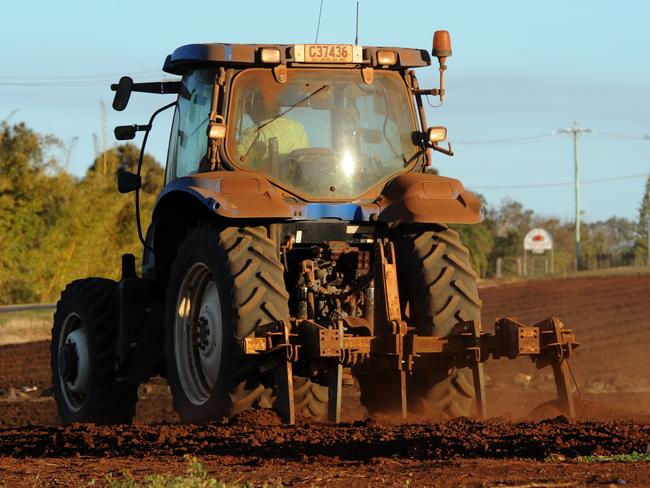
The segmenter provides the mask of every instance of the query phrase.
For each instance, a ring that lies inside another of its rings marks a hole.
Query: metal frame
[[[549,366],[553,369],[560,407],[567,417],[575,418],[575,409],[570,384],[568,361],[578,344],[573,333],[557,318],[548,318],[532,326],[527,326],[507,317],[496,319],[494,333],[483,332],[476,321],[460,322],[446,337],[420,336],[413,333],[402,318],[397,283],[397,273],[393,243],[378,241],[375,248],[376,257],[377,301],[375,305],[375,336],[355,336],[344,333],[345,319],[338,320],[338,328],[326,328],[308,320],[279,323],[262,337],[249,337],[244,340],[244,352],[249,355],[262,355],[262,365],[275,364],[278,376],[279,413],[287,423],[295,423],[295,411],[293,405],[292,363],[307,362],[327,372],[329,391],[328,420],[336,423],[340,422],[343,368],[353,366],[361,355],[375,372],[379,370],[387,374],[390,384],[397,385],[399,392],[393,399],[403,418],[407,418],[407,378],[413,372],[419,357],[440,358],[456,368],[468,367],[472,369],[477,414],[478,418],[487,418],[487,410],[483,363],[489,359],[528,357],[535,361],[538,369]]]

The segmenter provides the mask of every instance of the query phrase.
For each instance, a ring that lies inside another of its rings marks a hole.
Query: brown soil
[[[644,344],[650,343],[650,276],[636,276],[529,281],[481,289],[481,297],[484,302],[482,321],[485,329],[491,330],[494,318],[502,316],[515,317],[522,322],[531,325],[551,315],[559,318],[576,333],[577,340],[581,343],[570,365],[584,400],[583,417],[588,418],[639,418],[650,419],[650,357]],[[502,359],[485,363],[490,414],[519,418],[528,416],[537,405],[554,397],[554,383],[550,370],[537,370],[534,364],[524,359],[513,360]]]
[[[258,484],[275,480],[290,486],[328,485],[445,486],[565,486],[625,484],[629,486],[650,486],[650,463],[582,463],[578,456],[625,454],[650,448],[650,357],[644,345],[650,342],[650,275],[520,282],[482,288],[484,328],[489,329],[494,317],[508,315],[530,324],[553,314],[574,330],[581,345],[571,366],[582,396],[576,404],[582,421],[571,422],[558,416],[550,371],[538,371],[529,361],[495,361],[486,365],[489,414],[502,417],[484,422],[460,419],[445,423],[404,424],[366,420],[354,387],[345,388],[346,424],[339,426],[302,423],[292,428],[281,425],[271,412],[245,413],[225,425],[193,426],[178,425],[163,379],[141,386],[136,425],[108,427],[82,426],[60,427],[50,393],[49,346],[46,342],[0,347],[0,485],[76,485],[129,471],[136,480],[152,472],[181,474],[187,470],[186,453],[201,458],[210,474],[224,480],[250,480]]]

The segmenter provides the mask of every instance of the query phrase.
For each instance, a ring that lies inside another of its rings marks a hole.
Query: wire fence
[[[20,305],[10,305],[0,306],[0,314],[5,313],[46,310],[53,310],[56,308],[56,304],[22,304]]]

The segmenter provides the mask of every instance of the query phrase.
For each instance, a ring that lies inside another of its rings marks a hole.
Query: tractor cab
[[[217,171],[251,172],[261,176],[283,191],[302,201],[349,201],[376,198],[389,179],[409,171],[421,172],[430,165],[430,148],[451,155],[451,150],[437,146],[447,136],[444,127],[427,128],[422,102],[422,96],[444,95],[444,89],[420,90],[412,68],[430,66],[431,58],[427,51],[418,49],[367,47],[348,45],[271,45],[193,44],[178,48],[166,59],[163,70],[182,77],[180,82],[134,83],[127,77],[112,87],[116,90],[114,109],[123,110],[131,91],[178,93],[166,164],[166,182],[202,173]],[[440,60],[442,84],[446,57],[451,54],[446,31],[438,31],[434,40],[434,53]],[[148,130],[149,126],[119,126],[115,131],[118,139],[132,138],[138,128]]]

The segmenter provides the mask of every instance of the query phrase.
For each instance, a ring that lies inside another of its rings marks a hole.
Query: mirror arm
[[[420,91],[418,82],[413,71],[408,71],[406,79],[409,86],[414,93],[422,130],[426,130],[427,124],[426,115],[422,100],[422,95],[416,92]],[[421,172],[425,172],[432,164],[432,157],[428,145],[423,143],[421,146],[422,151],[424,155],[424,161],[420,168]]]
[[[436,88],[432,88],[434,89],[412,89],[412,93],[415,95],[423,96],[437,96],[439,95],[441,91]],[[444,95],[444,91],[443,89],[443,93]]]
[[[138,92],[160,94],[176,94],[180,92],[181,82],[179,81],[173,81],[171,82],[155,82],[137,83],[133,83],[131,91]],[[115,92],[118,88],[118,84],[111,84],[110,89]]]
[[[136,132],[147,131],[151,130],[151,124],[145,125],[141,125],[133,124],[132,126],[133,128]]]
[[[146,128],[139,156],[136,175],[140,178],[141,176],[141,172],[145,151],[146,143],[155,117],[160,113],[176,105],[177,101],[175,101],[160,108],[153,113],[147,125],[143,127],[148,127]],[[139,197],[140,189],[138,188],[135,192],[136,221],[138,236],[141,242],[145,248],[155,255],[155,252],[153,248],[147,244],[142,232],[140,213],[140,204]]]
[[[445,148],[438,145],[438,143],[432,143],[428,145],[435,151],[439,152],[448,156],[453,156],[454,154],[452,148],[451,143],[448,143],[448,148]]]

